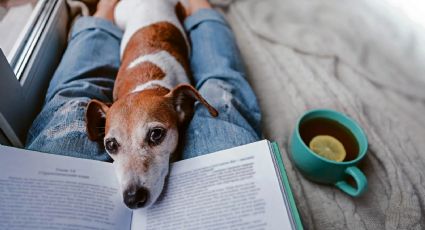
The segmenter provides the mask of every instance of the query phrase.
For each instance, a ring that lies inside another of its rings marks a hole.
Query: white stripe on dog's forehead
[[[173,87],[169,85],[166,81],[162,80],[153,80],[148,82],[147,82],[143,84],[138,85],[130,92],[132,93],[139,92],[148,89],[160,86],[161,87],[171,90]]]

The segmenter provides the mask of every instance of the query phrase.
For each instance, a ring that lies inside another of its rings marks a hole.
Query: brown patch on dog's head
[[[160,80],[165,77],[165,73],[156,65],[148,61],[140,63],[136,68],[120,68],[119,75],[123,73],[125,77],[117,77],[115,84],[114,91],[114,100],[122,97],[133,90],[135,86],[141,85],[149,81],[156,80]]]

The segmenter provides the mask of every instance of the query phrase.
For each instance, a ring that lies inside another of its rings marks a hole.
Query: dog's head
[[[182,84],[170,91],[163,88],[150,89],[129,94],[118,100],[110,106],[97,100],[91,100],[87,106],[86,115],[87,132],[91,140],[102,140],[106,150],[113,160],[123,195],[124,204],[133,209],[147,207],[154,203],[160,194],[164,185],[165,178],[168,174],[170,157],[176,150],[179,139],[179,128],[190,120],[193,112],[193,103],[197,100],[207,107],[212,116],[217,116],[218,112],[202,98],[198,92],[190,85]]]

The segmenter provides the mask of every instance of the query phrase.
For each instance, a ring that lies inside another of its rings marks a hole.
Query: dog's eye
[[[149,144],[154,145],[159,145],[165,136],[166,132],[166,130],[162,128],[157,127],[150,130],[148,134],[148,140]]]
[[[116,153],[119,147],[119,145],[115,138],[110,138],[106,139],[105,143],[105,147],[108,152],[112,154]]]

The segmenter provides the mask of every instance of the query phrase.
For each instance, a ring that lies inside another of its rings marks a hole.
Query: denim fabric
[[[195,106],[195,114],[187,129],[183,155],[184,159],[221,150],[256,141],[261,137],[260,121],[261,117],[255,94],[246,80],[242,60],[231,30],[223,17],[215,11],[206,9],[197,12],[185,21],[185,28],[188,32],[192,44],[191,64],[195,85],[202,96],[214,107],[218,110],[219,114],[218,118],[212,118],[205,107],[198,103]]]
[[[88,101],[93,98],[106,102],[111,102],[113,85],[120,62],[119,57],[119,48],[122,32],[110,22],[98,18],[88,17],[82,17],[74,24],[67,49],[51,81],[42,110],[33,123],[28,135],[26,148],[49,153],[106,161],[111,160],[99,143],[90,141],[86,135],[84,112]],[[206,109],[200,104],[195,105],[195,114],[187,130],[183,154],[183,158],[188,158],[252,142],[258,140],[260,136],[260,113],[255,95],[246,80],[239,52],[229,26],[220,14],[212,10],[202,10],[186,19],[185,24],[192,44],[191,65],[196,87],[204,98],[219,111],[219,115],[216,119],[211,117]]]
[[[90,99],[95,98],[102,101],[111,102],[114,80],[118,70],[120,62],[119,50],[122,33],[118,28],[108,21],[92,17],[82,17],[74,23],[68,46],[56,71],[50,83],[42,110],[33,123],[29,131],[27,139],[27,148],[43,152],[106,161],[112,161],[100,144],[88,140],[85,125],[85,108]]]

